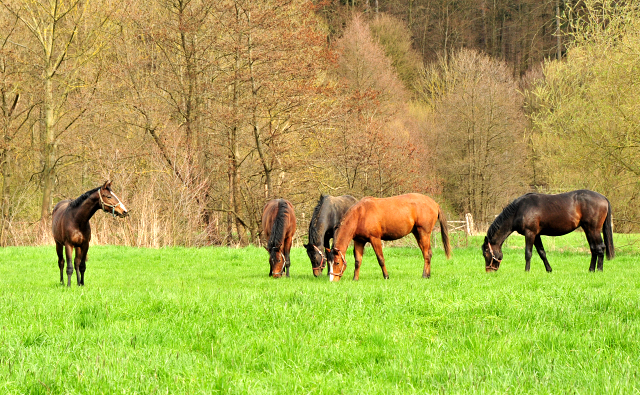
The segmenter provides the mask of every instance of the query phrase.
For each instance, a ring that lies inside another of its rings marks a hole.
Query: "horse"
[[[296,230],[296,220],[293,206],[290,202],[284,199],[275,199],[266,203],[263,211],[262,222],[262,233],[267,241],[265,248],[270,254],[269,261],[270,267],[269,276],[273,276],[273,278],[280,278],[286,270],[286,277],[290,276],[289,272],[290,262],[290,251],[294,234]]]
[[[330,249],[330,241],[334,236],[334,232],[343,216],[350,207],[357,202],[357,199],[350,195],[346,195],[335,197],[322,194],[313,212],[309,227],[309,243],[304,245],[311,263],[314,276],[318,277],[322,272],[328,260]]]
[[[482,246],[486,272],[493,272],[498,270],[503,257],[501,249],[504,242],[511,233],[515,231],[525,236],[525,271],[529,272],[533,246],[534,245],[548,272],[552,272],[540,236],[561,236],[569,233],[582,226],[591,250],[591,260],[589,271],[594,272],[597,260],[599,272],[603,270],[603,261],[605,250],[607,259],[614,259],[615,253],[612,236],[612,212],[611,205],[607,198],[600,194],[589,190],[578,190],[554,195],[529,193],[517,198],[503,209],[490,226]],[[601,236],[601,230],[604,236],[604,242]]]
[[[346,261],[344,254],[351,240],[354,240],[354,248],[355,268],[353,280],[359,280],[359,271],[366,242],[371,243],[385,279],[389,278],[382,249],[382,240],[395,240],[401,238],[410,233],[414,235],[422,252],[424,260],[423,278],[429,278],[431,274],[431,261],[432,253],[430,236],[437,219],[440,221],[441,235],[447,259],[451,257],[451,248],[448,235],[447,221],[441,208],[434,200],[427,196],[415,193],[385,198],[378,198],[368,197],[364,198],[350,208],[344,216],[334,237],[334,246],[331,251],[334,263],[329,265],[329,273],[330,281],[339,281],[346,271]]]
[[[58,257],[58,264],[60,271],[60,282],[64,285],[63,270],[64,265],[63,248],[65,249],[67,265],[66,271],[68,278],[67,286],[71,287],[71,278],[75,267],[77,282],[77,286],[84,286],[84,275],[86,268],[86,261],[91,235],[91,229],[89,221],[99,208],[113,216],[124,217],[128,216],[128,210],[111,189],[111,181],[106,181],[102,186],[89,190],[74,200],[63,200],[57,203],[52,212],[52,231]],[[71,259],[75,248],[75,260]]]

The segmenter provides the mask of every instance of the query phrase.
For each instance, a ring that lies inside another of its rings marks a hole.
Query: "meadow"
[[[468,247],[454,249],[452,259],[447,261],[441,248],[434,252],[431,280],[421,279],[422,259],[418,248],[388,247],[384,251],[391,279],[384,281],[372,250],[367,246],[359,282],[351,281],[354,260],[350,253],[344,281],[330,284],[326,277],[314,278],[304,248],[293,248],[291,278],[269,279],[267,253],[261,248],[142,249],[114,246],[91,246],[84,287],[60,285],[54,246],[0,248],[0,394],[118,394],[303,393],[579,393],[640,393],[640,236],[615,235],[617,258],[605,262],[603,273],[588,273],[589,255],[583,234],[576,233],[560,238],[543,238],[554,273],[548,274],[535,252],[530,273],[524,273],[523,239],[512,235],[504,249],[504,260],[498,273],[486,274],[480,251],[481,237],[470,238]]]

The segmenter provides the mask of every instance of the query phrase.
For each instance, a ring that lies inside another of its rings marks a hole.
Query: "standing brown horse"
[[[615,254],[612,236],[612,215],[611,206],[607,198],[600,194],[589,190],[577,190],[570,192],[554,195],[531,193],[521,196],[509,204],[496,218],[489,228],[482,247],[483,255],[485,259],[485,270],[489,272],[498,271],[503,255],[501,249],[502,245],[509,235],[515,231],[525,236],[525,271],[529,272],[533,245],[537,251],[545,266],[547,272],[553,271],[546,256],[540,235],[559,236],[569,233],[582,226],[592,254],[589,271],[595,271],[597,262],[598,271],[603,271],[603,260],[606,249],[607,259],[612,259]],[[601,230],[604,236],[604,241],[600,234]]]
[[[270,268],[269,276],[276,278],[280,278],[286,269],[286,276],[289,277],[290,257],[290,251],[294,234],[296,230],[296,220],[293,206],[290,202],[284,199],[275,199],[266,203],[263,213],[262,220],[262,233],[267,242],[265,248],[270,254],[269,260]]]
[[[71,278],[75,267],[78,286],[84,285],[84,274],[86,267],[86,259],[91,237],[91,230],[89,221],[99,208],[115,216],[124,217],[128,215],[127,209],[111,190],[111,182],[107,181],[104,185],[86,192],[75,200],[64,200],[57,203],[53,210],[52,217],[52,231],[56,246],[60,271],[60,282],[64,284],[63,273],[64,262],[63,253],[63,246],[66,253],[67,267],[66,271],[68,278],[67,286],[71,286]],[[75,258],[72,265],[72,257],[75,248]]]
[[[385,265],[381,240],[395,240],[401,238],[410,233],[414,235],[422,252],[424,260],[423,278],[429,278],[431,271],[431,259],[432,253],[430,236],[436,222],[439,219],[444,249],[448,259],[451,255],[446,218],[440,207],[432,198],[419,194],[411,193],[387,198],[378,198],[368,197],[363,199],[350,208],[344,216],[334,238],[334,247],[332,251],[334,261],[330,268],[330,281],[339,281],[346,269],[346,261],[344,254],[350,241],[354,239],[354,253],[355,263],[354,280],[359,280],[359,272],[365,244],[370,242],[375,252],[385,280],[389,278]]]

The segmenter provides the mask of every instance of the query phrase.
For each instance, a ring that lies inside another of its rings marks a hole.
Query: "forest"
[[[305,237],[310,214],[321,194],[386,197],[409,192],[424,193],[434,198],[454,220],[470,212],[481,232],[513,198],[528,192],[556,193],[585,188],[605,194],[612,203],[615,232],[638,232],[640,225],[640,8],[635,2],[579,0],[151,0],[0,0],[0,128],[1,213],[0,246],[51,244],[51,209],[57,201],[74,198],[108,180],[132,214],[121,221],[101,214],[93,217],[94,242],[149,247],[259,244],[261,212],[266,201],[283,196],[294,203],[300,237]]]

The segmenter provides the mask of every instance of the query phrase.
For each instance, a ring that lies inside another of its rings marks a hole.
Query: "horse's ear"
[[[102,188],[105,189],[109,189],[111,186],[111,182],[110,180],[106,180],[108,181],[104,181],[106,182],[104,183]]]

